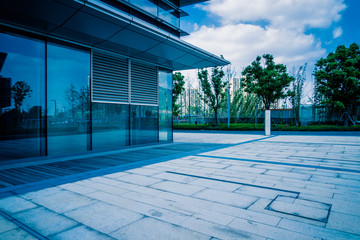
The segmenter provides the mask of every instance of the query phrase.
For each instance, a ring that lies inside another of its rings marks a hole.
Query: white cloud
[[[266,20],[273,26],[279,28],[288,28],[301,30],[301,31],[307,28],[327,28],[334,22],[339,21],[341,17],[340,12],[346,8],[343,0],[240,0],[212,0],[202,7],[205,10],[220,17],[223,24],[233,24],[241,22],[257,21]]]
[[[334,29],[333,32],[333,38],[335,39],[341,36],[343,32],[341,27],[338,27]]]
[[[290,29],[278,29],[271,27],[263,28],[259,26],[239,23],[239,24],[228,25],[216,28],[203,26],[199,30],[184,38],[188,42],[200,47],[219,56],[221,54],[227,59],[231,61],[234,66],[239,67],[245,67],[255,60],[256,56],[269,53],[274,55],[276,63],[282,63],[291,66],[301,65],[307,62],[317,59],[325,54],[325,50],[321,48],[320,43],[315,39],[313,35],[309,35]]]

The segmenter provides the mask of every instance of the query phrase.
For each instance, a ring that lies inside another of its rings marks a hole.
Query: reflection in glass
[[[129,105],[121,104],[98,103],[94,102],[92,105],[92,138],[93,150],[115,149],[124,146],[129,145]]]
[[[130,137],[132,145],[158,142],[159,137],[158,132],[158,108],[159,107],[155,106],[130,105]]]
[[[48,44],[47,51],[47,58],[48,62],[47,77],[48,81],[47,88],[47,104],[48,150],[48,155],[57,155],[84,151],[88,150],[89,135],[88,137],[90,114],[90,91],[89,87],[90,65],[90,53],[65,47],[57,46],[58,45]]]
[[[180,27],[180,16],[178,11],[166,4],[160,1],[159,4],[158,14],[159,18],[163,19],[164,20],[170,24],[178,28]]]
[[[142,9],[145,11],[154,15],[157,16],[157,7],[156,0],[130,0],[129,2]]]
[[[159,140],[162,141],[171,141],[173,140],[172,125],[172,74],[171,72],[159,71]]]
[[[0,150],[0,160],[7,160],[34,157],[44,155],[44,141],[41,137],[44,109],[45,96],[44,92],[45,72],[45,47],[44,42],[0,33]]]

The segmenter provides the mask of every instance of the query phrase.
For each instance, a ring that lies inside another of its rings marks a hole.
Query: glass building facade
[[[132,145],[149,144],[160,142],[169,142],[173,141],[172,122],[172,71],[211,67],[229,64],[226,60],[181,40],[187,33],[180,29],[180,18],[188,15],[180,8],[206,0],[120,0],[116,1],[108,0],[81,1],[71,0],[38,0],[31,4],[25,0],[12,1],[5,0],[0,3],[0,164],[14,163],[15,159],[36,158],[47,156],[59,156],[79,154],[91,151],[103,151],[124,148]]]
[[[115,63],[126,70],[122,72],[113,67],[106,72],[107,65],[102,65],[93,61],[93,50],[62,42],[39,38],[33,38],[2,31],[0,35],[0,83],[2,88],[1,92],[0,123],[0,161],[45,156],[57,156],[84,152],[94,150],[99,151],[104,150],[117,149],[131,145],[154,143],[161,141],[172,141],[172,72],[168,70],[160,70],[155,66],[144,65],[144,74],[139,74],[141,63],[134,63],[130,64],[130,60],[121,57],[116,62],[116,55],[108,55],[104,54],[96,58]],[[101,68],[102,75],[108,75],[109,80],[112,76],[119,78],[119,85],[113,80],[114,85],[110,86],[101,78],[92,79],[92,74]],[[112,91],[118,89],[125,92],[123,99],[118,98],[122,94],[116,94],[111,98]],[[144,86],[137,86],[138,82],[143,82]],[[132,77],[126,74],[126,72],[132,72]],[[120,81],[125,81],[125,85],[121,85]]]

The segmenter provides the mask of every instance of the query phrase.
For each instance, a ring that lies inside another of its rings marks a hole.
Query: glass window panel
[[[47,105],[48,109],[47,113],[48,141],[48,155],[55,155],[85,151],[88,150],[89,135],[88,137],[90,114],[90,92],[89,88],[90,64],[90,53],[52,44],[48,44],[47,51],[47,74],[48,78],[47,91]]]
[[[159,18],[163,19],[164,20],[170,24],[178,28],[180,27],[180,22],[179,18],[180,18],[179,12],[174,9],[166,4],[162,2],[160,2],[159,5]]]
[[[155,1],[156,0],[130,0],[129,2],[140,8],[145,11],[153,15],[157,16],[157,5]]]
[[[159,74],[159,140],[162,141],[172,141],[173,139],[172,124],[172,73],[170,72],[160,71]]]
[[[45,46],[44,42],[0,33],[0,150],[0,160],[7,160],[40,156],[44,154],[44,140],[41,139],[41,134],[44,115],[44,110],[45,96],[44,92],[45,72]]]
[[[93,149],[96,150],[113,149],[128,145],[129,145],[129,105],[121,104],[97,103],[92,103],[92,141]]]
[[[130,125],[131,123],[130,135],[131,143],[132,145],[159,142],[158,121],[158,108],[159,107],[155,106],[130,105]]]

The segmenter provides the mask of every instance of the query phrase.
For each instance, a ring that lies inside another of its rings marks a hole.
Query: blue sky
[[[360,44],[360,0],[211,0],[205,3],[183,8],[190,16],[184,17],[181,22],[181,28],[190,33],[184,40],[217,55],[222,54],[227,59],[240,71],[249,64],[259,55],[270,53],[274,55],[276,62],[286,64],[288,69],[308,63],[308,70],[312,73],[314,64],[320,57],[326,57],[328,53],[334,51],[338,45],[348,45],[354,42]]]

